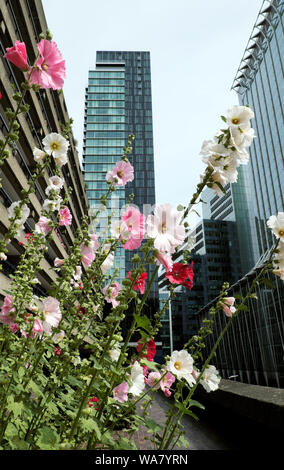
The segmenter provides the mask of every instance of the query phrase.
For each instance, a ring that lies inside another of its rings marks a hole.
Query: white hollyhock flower
[[[204,371],[201,379],[200,382],[203,386],[207,392],[215,391],[219,388],[219,384],[221,379],[215,366],[213,365],[209,365]]]
[[[178,211],[170,204],[163,204],[155,207],[154,214],[147,217],[146,226],[146,230],[148,237],[154,239],[154,247],[161,252],[174,253],[176,247],[182,244],[185,238],[185,229],[182,224],[181,226],[182,212]]]
[[[33,153],[34,159],[36,162],[40,162],[45,158],[46,154],[46,152],[45,152],[40,149],[35,147],[33,150]]]
[[[20,209],[21,212],[20,212],[19,216],[16,220],[17,223],[23,225],[26,221],[29,216],[30,212],[30,210],[26,204],[24,204]],[[16,213],[15,214],[15,209],[19,207],[21,202],[22,201],[16,201],[12,203],[8,209],[8,215],[9,219],[15,217]]]
[[[50,192],[52,190],[54,190],[55,192],[59,192],[62,188],[64,183],[64,180],[60,177],[56,175],[50,178],[49,179],[49,184],[46,189],[45,192],[48,196]]]
[[[179,351],[173,351],[168,364],[167,365],[167,369],[179,379],[184,378],[188,383],[191,387],[195,382],[195,380],[192,374],[193,370],[193,359],[191,355],[185,350]]]
[[[273,215],[268,219],[267,224],[268,226],[276,236],[276,237],[280,239],[281,242],[284,242],[284,212],[279,212],[277,216]]]
[[[131,368],[130,383],[129,393],[133,394],[133,395],[137,396],[141,394],[145,387],[144,375],[142,366],[137,362],[139,361],[135,361],[135,362]]]
[[[58,343],[63,340],[63,339],[65,335],[65,331],[61,330],[60,332],[55,334],[52,338],[55,343]]]
[[[59,134],[55,133],[51,133],[44,138],[42,142],[44,147],[45,152],[52,156],[56,159],[59,158],[59,160],[62,156],[66,156],[68,151],[69,143],[64,137]]]
[[[67,154],[61,154],[63,155],[59,155],[55,157],[54,158],[56,165],[60,168],[68,162]]]
[[[225,159],[226,156],[227,158],[230,154],[230,149],[226,148],[222,143],[218,143],[216,136],[214,140],[210,140],[204,141],[200,153],[202,156],[202,161],[208,165],[212,166],[213,168],[221,166]]]
[[[237,160],[236,160],[232,154],[228,158],[224,159],[224,164],[222,170],[222,172],[227,181],[225,182],[229,183],[228,182],[232,183],[237,182],[238,176],[237,167],[238,169],[239,164]]]
[[[114,261],[114,255],[111,251],[101,265],[101,269],[104,274],[106,274],[107,271],[112,268]],[[110,244],[106,244],[104,245],[103,246],[103,251],[106,253],[108,253],[111,246]]]
[[[110,232],[112,236],[112,237],[121,239],[126,240],[129,238],[130,234],[127,224],[123,221],[113,221],[111,224],[110,228]]]
[[[251,127],[250,122],[250,118],[251,120],[254,116],[254,115],[253,111],[248,107],[246,106],[242,106],[236,105],[231,108],[227,110],[227,112],[225,116],[229,127],[244,130],[248,129]]]
[[[77,281],[81,280],[82,274],[82,269],[80,265],[76,266],[75,274],[73,276],[74,280]]]
[[[112,361],[117,362],[119,358],[120,354],[120,350],[118,349],[112,349],[109,351],[109,355]]]
[[[273,273],[276,275],[280,277],[280,279],[284,281],[284,268],[282,269],[275,269],[274,268]]]
[[[276,252],[273,256],[273,263],[275,268],[278,269],[284,269],[284,243],[281,243],[277,248],[277,254]]]
[[[47,199],[44,202],[42,208],[42,210],[47,212],[52,211],[59,211],[61,204],[63,200],[61,196],[58,196],[55,200]]]
[[[224,188],[228,182],[226,175],[220,170],[221,171],[216,171],[216,172],[212,174],[213,183],[212,187],[210,186],[216,193],[219,197],[225,196],[224,195],[224,193],[217,183],[222,184],[220,185]]]
[[[234,128],[230,128],[231,141],[231,145],[237,149],[237,150],[243,152],[244,148],[248,147],[252,144],[253,140],[255,137],[255,133],[253,128],[251,128],[245,129],[241,131],[237,128],[233,127]]]
[[[60,320],[61,322],[62,315],[60,309],[60,304],[58,300],[50,296],[44,300],[43,305],[43,313],[46,324],[47,323],[52,327],[58,327]]]

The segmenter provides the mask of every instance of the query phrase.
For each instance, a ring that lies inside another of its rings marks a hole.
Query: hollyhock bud
[[[24,42],[16,41],[14,46],[9,48],[6,48],[6,53],[3,57],[8,60],[12,63],[19,68],[23,70],[27,70],[28,67],[27,58],[26,46]]]

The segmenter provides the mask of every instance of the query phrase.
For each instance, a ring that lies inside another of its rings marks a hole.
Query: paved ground
[[[190,417],[185,415],[182,420],[186,432],[185,437],[189,443],[188,447],[174,447],[174,449],[180,450],[184,449],[189,450],[231,450],[235,448],[226,435],[226,432],[217,431],[213,425],[205,422],[201,416],[203,411],[199,410],[195,413],[199,416],[200,420],[196,421]],[[159,424],[165,422],[166,418],[165,414],[169,407],[169,400],[158,393],[150,411],[150,417]],[[151,441],[148,439],[150,435],[147,428],[141,427],[133,436],[133,440],[138,450],[149,450],[153,449]]]

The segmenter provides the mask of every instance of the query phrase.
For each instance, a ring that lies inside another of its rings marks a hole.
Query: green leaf
[[[266,278],[262,278],[264,279],[261,279],[261,282],[266,285],[266,286],[268,289],[272,289],[274,288],[274,284],[273,283],[270,279]]]
[[[37,397],[41,396],[42,397],[44,396],[40,389],[40,387],[32,380],[30,380],[28,384],[28,389],[32,389],[31,390],[36,396]]]
[[[121,438],[116,444],[115,448],[117,449],[128,450],[137,450],[137,448],[134,443],[135,442],[131,442],[126,438]]]
[[[240,310],[245,311],[249,311],[248,305],[247,307],[245,304],[241,304],[239,305],[238,305],[237,309]]]
[[[109,432],[105,432],[101,439],[101,443],[105,445],[107,445],[112,449],[113,449],[115,445],[115,441],[114,440]]]
[[[19,433],[17,428],[14,424],[10,422],[7,426],[5,433],[5,437],[9,440],[14,438],[14,436],[18,436]]]
[[[68,383],[70,383],[70,385],[75,386],[82,387],[82,382],[77,379],[74,377],[70,375],[69,375],[67,379]]]
[[[55,430],[47,426],[42,427],[39,432],[39,437],[37,441],[37,445],[41,448],[39,449],[48,450],[57,450],[58,448],[59,441],[59,437]]]
[[[140,316],[136,314],[134,314],[134,318],[136,322],[138,327],[142,328],[148,332],[149,333],[151,333],[152,327],[150,319],[146,316]]]
[[[150,361],[145,358],[143,358],[140,360],[140,364],[143,365],[147,366],[150,370],[157,371],[159,371],[159,364],[153,361]]]
[[[176,444],[178,447],[182,447],[181,446],[187,449],[189,448],[189,441],[183,436],[185,435],[181,435],[178,440]]]
[[[227,122],[227,120],[225,116],[221,116],[221,119],[225,122]]]
[[[14,414],[14,417],[19,417],[22,413],[24,409],[24,404],[21,402],[15,402],[13,396],[9,396],[7,402],[7,409]]]
[[[57,415],[59,414],[59,410],[57,406],[53,402],[49,402],[48,404],[47,402],[47,408],[50,414],[53,415]]]
[[[189,400],[189,405],[190,407],[193,406],[197,407],[204,410],[205,408],[202,404],[195,400]]]
[[[180,410],[181,412],[182,410],[183,414],[186,414],[190,416],[196,420],[198,421],[199,419],[192,411],[188,409],[182,404],[178,402],[177,401],[176,405]]]
[[[150,418],[145,421],[145,426],[150,430],[147,432],[156,433],[162,430],[162,427],[152,419]]]
[[[89,417],[90,418],[82,418],[80,419],[80,423],[83,429],[87,432],[95,432],[96,435],[99,440],[101,439],[101,433],[97,423],[95,420]]]

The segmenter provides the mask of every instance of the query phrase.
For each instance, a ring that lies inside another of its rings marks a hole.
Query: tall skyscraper
[[[141,212],[149,212],[155,203],[154,159],[153,143],[150,52],[104,51],[98,51],[96,57],[96,67],[89,71],[88,86],[86,90],[83,161],[84,165],[84,177],[87,187],[87,193],[91,209],[100,207],[100,199],[108,187],[105,179],[107,171],[112,169],[116,162],[120,160],[129,135],[134,134],[133,152],[129,158],[134,167],[135,176],[133,181],[118,189],[107,205],[107,212],[99,219],[98,230],[102,235],[105,217],[112,214],[119,219],[121,210],[129,200],[130,195],[134,194],[133,204],[137,206]],[[120,269],[119,278],[123,279],[132,266],[130,259],[134,253],[120,248],[116,254],[114,266]],[[153,286],[152,293],[157,294],[157,281]],[[151,277],[152,267],[147,275]]]

